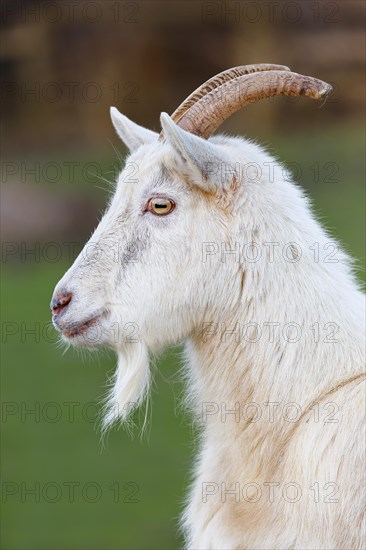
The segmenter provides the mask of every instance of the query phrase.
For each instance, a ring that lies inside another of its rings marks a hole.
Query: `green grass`
[[[365,281],[365,215],[364,207],[365,203],[365,159],[364,154],[365,142],[364,129],[348,126],[334,130],[319,132],[315,140],[313,134],[296,133],[292,138],[281,136],[272,141],[270,149],[292,169],[291,163],[295,163],[300,169],[298,183],[304,188],[312,203],[315,212],[322,225],[327,228],[331,236],[338,240],[342,246],[354,259],[358,277],[361,281]]]
[[[177,530],[177,521],[189,480],[193,455],[193,439],[189,421],[178,407],[183,389],[179,379],[179,357],[176,351],[168,352],[156,367],[150,419],[147,434],[140,440],[138,427],[133,439],[122,430],[111,431],[104,449],[94,422],[86,419],[84,405],[93,404],[99,409],[98,403],[105,392],[107,377],[114,371],[115,357],[107,352],[82,354],[72,349],[64,353],[55,343],[27,332],[38,323],[41,330],[48,325],[50,317],[48,305],[55,284],[68,266],[64,264],[28,264],[4,266],[2,300],[3,341],[2,348],[2,396],[3,404],[2,427],[2,548],[9,550],[53,550],[172,549],[182,545]],[[302,168],[302,184],[312,199],[316,210],[334,236],[338,237],[360,265],[364,265],[363,198],[363,137],[357,129],[344,128],[336,132],[325,132],[315,138],[297,133],[290,138],[277,136],[271,145],[280,158],[298,162]],[[339,168],[335,183],[325,183],[323,172],[319,183],[315,182],[310,168],[317,160],[322,168],[326,162],[336,162]],[[99,502],[92,503],[82,493],[88,483],[96,483],[101,491]],[[39,503],[32,494],[22,495],[21,482],[30,489],[37,481],[40,485],[41,494]],[[66,482],[76,482],[74,503],[70,501]],[[63,492],[58,502],[48,502],[54,494],[50,482]],[[74,420],[69,418],[67,403],[76,402]],[[137,502],[126,502],[128,495],[137,486]],[[40,406],[40,419],[24,410]],[[19,332],[11,336],[5,332],[15,326],[4,323],[16,323]],[[62,415],[55,423],[50,416],[56,413],[55,403]],[[6,487],[18,489],[15,495],[6,495]],[[118,503],[114,500],[116,483],[120,486]],[[42,496],[42,490],[48,487],[50,492]],[[50,331],[48,340],[54,338],[54,332]],[[55,198],[61,186],[61,182],[55,190]]]
[[[2,549],[69,549],[175,548],[179,543],[176,530],[176,519],[179,513],[190,464],[190,431],[182,413],[179,418],[175,415],[182,389],[179,380],[177,353],[172,352],[163,358],[156,373],[149,427],[141,440],[137,427],[133,439],[122,430],[111,432],[103,448],[93,419],[109,373],[116,364],[112,354],[88,354],[84,358],[73,349],[63,355],[56,344],[26,333],[40,323],[41,329],[49,324],[48,302],[54,285],[66,266],[38,265],[21,272],[10,272],[4,277],[3,308],[3,322],[24,323],[15,336],[3,335],[2,384],[3,412],[2,435],[4,455],[2,467],[3,499],[2,526]],[[30,488],[38,481],[41,489],[50,491],[37,502],[30,493],[22,499],[21,482]],[[96,503],[88,501],[94,498],[92,486],[84,499],[81,490],[89,482],[98,484],[102,495]],[[75,490],[75,502],[70,502],[66,481],[81,483]],[[19,490],[15,496],[6,496],[4,483],[15,482]],[[139,488],[136,495],[138,502],[125,502],[135,487]],[[38,404],[40,412],[39,418],[25,411],[34,408]],[[62,495],[57,503],[48,502],[58,494],[56,489],[61,487]],[[72,402],[76,403],[73,418],[69,413]],[[120,487],[118,499],[116,495],[116,482]],[[137,485],[124,487],[129,482]],[[47,483],[57,483],[54,488]]]

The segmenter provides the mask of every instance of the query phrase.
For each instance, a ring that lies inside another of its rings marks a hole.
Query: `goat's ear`
[[[235,177],[234,163],[231,162],[223,148],[204,139],[194,135],[180,128],[171,118],[168,114],[162,113],[160,119],[165,138],[168,140],[179,155],[182,162],[182,168],[187,172],[192,182],[204,190],[213,193],[217,192],[231,185]]]
[[[120,113],[115,107],[110,107],[110,114],[113,125],[119,137],[129,150],[130,152],[134,152],[139,147],[144,144],[147,144],[157,140],[158,134],[154,132],[136,124]]]

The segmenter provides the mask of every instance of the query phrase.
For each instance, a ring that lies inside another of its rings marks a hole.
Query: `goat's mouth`
[[[56,328],[67,341],[89,347],[101,345],[105,341],[104,332],[103,321],[107,315],[107,312],[103,311],[85,320],[79,322],[59,323],[55,319],[54,324]]]
[[[91,327],[95,326],[100,318],[100,314],[84,322],[77,324],[73,324],[68,328],[62,330],[62,334],[66,337],[68,338],[72,338],[83,334]]]

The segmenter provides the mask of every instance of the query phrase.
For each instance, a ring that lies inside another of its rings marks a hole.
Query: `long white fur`
[[[91,343],[80,337],[73,340],[76,345],[108,345],[118,352],[118,366],[105,421],[107,427],[118,417],[125,420],[130,409],[141,403],[150,383],[148,354],[179,342],[185,342],[190,401],[202,431],[201,449],[195,468],[194,479],[182,521],[188,549],[364,549],[364,498],[364,301],[353,274],[350,259],[340,248],[326,260],[336,244],[311,213],[309,202],[278,161],[255,144],[243,139],[219,136],[203,140],[178,128],[166,114],[161,118],[165,139],[158,142],[157,134],[140,127],[112,109],[112,122],[131,153],[121,174],[111,204],[88,244],[97,243],[102,253],[94,262],[83,252],[55,289],[72,291],[73,299],[64,315],[66,323],[91,318],[95,311],[103,311],[98,340]],[[156,195],[173,199],[177,205],[173,213],[161,218],[143,210],[149,198]],[[290,422],[283,411],[291,409],[300,412],[296,422]],[[294,503],[286,491],[301,488],[301,497]],[[131,327],[137,327],[137,343],[125,338]],[[300,339],[293,341],[290,322],[300,331]],[[243,412],[256,411],[263,413],[257,421]],[[268,413],[271,405],[277,413],[271,422]],[[338,422],[325,422],[330,411]],[[252,261],[254,251],[262,251],[257,261]],[[278,329],[270,339],[270,326]],[[334,489],[336,502],[328,502]]]

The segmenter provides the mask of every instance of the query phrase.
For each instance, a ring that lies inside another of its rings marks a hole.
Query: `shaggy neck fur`
[[[247,226],[245,220],[240,221],[239,251],[246,243],[257,242],[262,255],[257,262],[244,261],[232,252],[220,260],[231,261],[236,268],[230,289],[223,288],[225,303],[203,319],[201,330],[186,343],[186,354],[190,375],[191,401],[202,430],[202,448],[197,467],[197,477],[183,521],[189,548],[324,548],[332,539],[335,547],[350,544],[349,533],[332,531],[332,522],[318,510],[312,539],[304,524],[304,511],[299,513],[298,526],[277,520],[293,503],[285,502],[275,508],[263,494],[258,503],[243,501],[242,489],[248,485],[248,499],[254,486],[266,491],[266,483],[284,484],[296,481],[304,493],[319,480],[330,483],[339,480],[339,463],[330,461],[324,473],[320,462],[334,445],[335,433],[325,432],[323,453],[315,459],[313,472],[307,477],[297,472],[299,457],[288,449],[310,443],[309,453],[317,455],[317,438],[301,440],[303,427],[317,421],[316,427],[323,427],[328,414],[329,427],[338,426],[345,405],[364,378],[363,299],[350,268],[350,260],[314,219],[304,196],[293,184],[278,179],[274,187],[264,184],[261,191],[254,189],[243,199],[271,212],[267,227],[262,224]],[[359,509],[353,513],[352,502],[345,512],[355,524],[360,524]],[[235,243],[228,241],[226,250],[236,250]],[[359,541],[355,533],[354,547],[358,548]],[[241,526],[245,519],[245,537]]]

